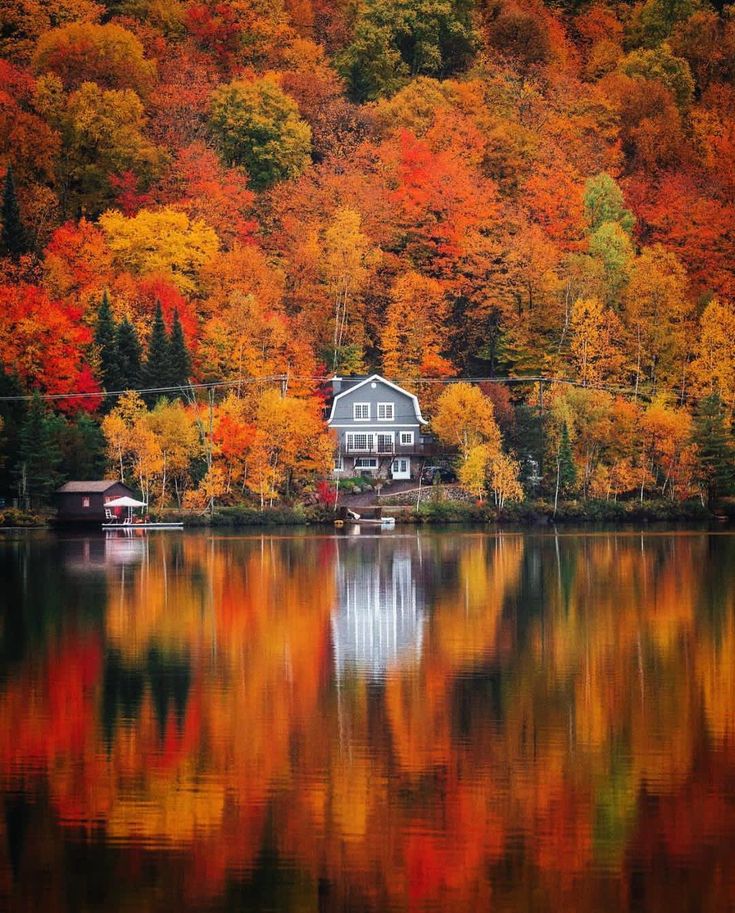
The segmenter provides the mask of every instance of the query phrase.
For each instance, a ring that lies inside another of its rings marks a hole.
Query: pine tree
[[[63,477],[71,479],[92,479],[103,478],[106,466],[105,447],[105,439],[98,423],[82,411],[74,421],[65,422],[59,437],[61,460],[60,471]]]
[[[565,421],[562,426],[556,461],[556,480],[554,502],[554,514],[556,516],[559,494],[569,495],[573,491],[576,484],[576,469],[573,459],[567,423]]]
[[[104,389],[108,391],[116,391],[124,388],[121,376],[116,323],[112,315],[109,297],[107,291],[105,291],[99,308],[94,339],[99,357],[101,378]]]
[[[139,389],[143,383],[142,358],[142,350],[135,327],[126,318],[117,326],[116,341],[119,375],[119,390]]]
[[[31,247],[28,234],[22,222],[16,192],[12,166],[8,166],[5,180],[1,213],[2,227],[0,231],[0,256],[7,256],[16,258],[30,251]]]
[[[693,440],[697,448],[697,475],[706,493],[708,506],[713,507],[720,497],[731,493],[735,487],[735,453],[732,437],[728,432],[722,400],[718,394],[712,394],[702,401],[694,420]]]
[[[172,385],[184,387],[188,384],[191,372],[191,358],[187,347],[177,309],[175,309],[170,338],[168,358],[170,371],[170,380]]]
[[[160,303],[157,303],[153,326],[149,342],[147,355],[143,373],[143,383],[145,388],[152,388],[157,389],[172,386],[171,370],[169,356],[169,340],[164,321]],[[153,406],[162,394],[158,393],[150,393],[145,398],[149,406]]]
[[[60,420],[47,411],[40,396],[34,395],[20,429],[19,438],[18,464],[16,471],[19,495],[26,505],[37,506],[48,502],[51,494],[59,480],[58,469],[61,457],[58,441]]]

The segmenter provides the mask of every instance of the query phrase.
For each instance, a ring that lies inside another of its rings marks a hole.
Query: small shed
[[[136,493],[128,486],[116,480],[93,480],[89,481],[68,481],[56,492],[57,514],[57,521],[61,523],[83,523],[87,522],[102,523],[106,519],[105,506],[108,502],[124,496],[132,497]],[[125,511],[124,507],[110,509],[114,515],[122,517]]]

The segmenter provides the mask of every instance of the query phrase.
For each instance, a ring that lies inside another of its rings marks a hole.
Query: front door
[[[406,457],[401,457],[393,460],[391,468],[391,472],[392,478],[397,480],[410,479],[410,458]]]

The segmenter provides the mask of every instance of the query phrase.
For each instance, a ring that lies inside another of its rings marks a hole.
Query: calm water
[[[493,534],[452,532],[364,536],[156,534],[137,539],[0,534],[0,908],[21,911],[326,911],[693,911],[735,911],[735,534]]]

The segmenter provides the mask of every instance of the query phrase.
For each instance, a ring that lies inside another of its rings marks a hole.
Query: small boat
[[[334,523],[339,526],[343,526],[345,522],[349,523],[382,528],[393,528],[396,522],[395,517],[390,516],[375,518],[365,518],[354,511],[347,509],[345,520],[338,520]]]

